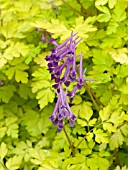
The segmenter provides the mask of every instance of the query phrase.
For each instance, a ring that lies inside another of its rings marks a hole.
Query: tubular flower
[[[64,124],[64,120],[66,119],[69,121],[69,125],[73,128],[76,117],[72,112],[68,103],[66,99],[66,96],[68,96],[70,100],[70,102],[72,102],[76,93],[76,91],[81,89],[83,85],[84,81],[87,81],[84,77],[84,73],[86,72],[86,68],[83,73],[82,68],[82,53],[80,56],[79,75],[77,77],[76,66],[76,53],[75,51],[76,47],[81,40],[77,34],[72,32],[71,35],[66,41],[59,45],[56,43],[55,39],[51,38],[51,43],[56,47],[53,49],[51,49],[51,54],[45,57],[46,61],[48,61],[48,69],[51,75],[51,80],[55,80],[55,84],[52,87],[56,90],[58,98],[56,105],[52,114],[49,119],[52,121],[53,125],[57,125],[58,126],[58,130],[56,131],[60,132],[63,128]],[[68,86],[69,86],[71,82],[76,82],[76,85],[71,92],[68,92]],[[66,92],[63,90],[62,85],[65,85],[67,90],[66,91]]]
[[[52,114],[49,119],[51,120],[53,124],[58,126],[58,130],[56,131],[60,132],[63,128],[64,124],[64,119],[66,119],[66,117],[69,121],[70,126],[73,126],[76,118],[76,116],[72,114],[72,112],[68,103],[66,99],[66,95],[63,90],[61,86],[59,86],[59,89],[60,93],[58,93],[58,99],[56,105]]]

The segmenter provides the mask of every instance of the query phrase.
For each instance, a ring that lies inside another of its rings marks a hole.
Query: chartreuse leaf
[[[34,148],[30,148],[32,149],[28,149],[30,150],[28,151],[31,158],[30,161],[36,165],[41,165],[42,164],[44,159],[45,159],[45,157],[49,155],[49,151],[47,150],[40,149]]]
[[[116,111],[112,113],[110,119],[108,121],[114,124],[115,127],[117,127],[121,124],[122,124],[124,120],[125,114],[124,112]]]
[[[102,121],[103,122],[109,119],[111,113],[111,109],[110,106],[106,106],[108,107],[104,107],[103,110],[100,110],[99,114]]]
[[[127,76],[128,69],[128,65],[124,64],[120,64],[122,65],[117,65],[115,72],[115,73],[117,76],[118,77],[123,78]]]
[[[76,115],[74,116],[77,116],[77,118],[81,108],[81,104],[77,105],[75,105],[71,106],[72,113]]]
[[[114,134],[112,134],[111,138],[110,136],[109,146],[110,144],[110,149],[113,150],[116,148],[117,148],[123,144],[124,140],[124,138],[119,128]]]
[[[126,13],[125,8],[126,10],[127,6],[126,4],[121,2],[122,1],[118,1],[115,6],[115,8],[114,8],[112,17],[115,21],[120,22],[126,19]]]
[[[119,111],[115,111],[113,112],[109,104],[107,107],[106,107],[102,110],[101,110],[99,114],[101,118],[103,125],[103,129],[106,130],[111,133],[112,132],[116,132],[116,128],[122,124],[126,118],[127,121],[127,115],[123,112]]]
[[[110,48],[109,53],[115,61],[120,63],[123,64],[128,64],[128,58],[127,53],[128,55],[128,49],[126,48],[120,48],[118,49],[114,50],[116,49],[111,49]]]
[[[93,59],[94,65],[95,63],[94,69],[98,71],[99,69],[100,72],[104,72],[105,70],[108,71],[109,71],[109,70],[111,67],[113,63],[113,60],[110,55],[106,52],[102,50],[98,49],[99,50],[95,49],[93,51]]]
[[[42,137],[42,139],[36,144],[36,148],[42,148],[49,147],[50,146],[50,142],[47,137]]]
[[[93,115],[93,111],[91,107],[93,105],[89,102],[83,102],[81,106],[81,108],[79,114],[80,118],[82,118],[86,120],[88,122],[92,116]]]
[[[94,64],[93,69],[90,73],[92,77],[96,80],[98,80],[94,83],[101,83],[105,82],[103,83],[110,81],[111,79],[111,73],[112,75],[111,71],[113,63],[113,60],[109,54],[103,50],[99,49],[94,49],[93,52],[93,61],[95,65]]]
[[[128,133],[128,124],[123,124],[125,125],[122,125],[120,129],[122,134],[127,137]],[[128,114],[127,117],[128,118]],[[127,119],[127,120],[128,120],[128,119]]]
[[[107,33],[108,35],[114,33],[116,33],[117,29],[118,29],[119,25],[117,22],[113,21],[109,22],[107,29]]]
[[[121,93],[120,102],[121,104],[128,105],[127,94],[125,94]]]
[[[81,42],[77,48],[76,51],[76,55],[78,55],[82,52],[81,51],[83,52],[83,56],[86,58],[90,57],[89,56],[88,53],[89,49],[85,42]]]
[[[77,124],[76,123],[75,127],[72,132],[74,133],[72,134],[76,134],[74,135],[79,134],[79,135],[84,134],[85,136],[86,133],[85,128],[81,127],[81,125]]]
[[[29,53],[25,56],[26,60],[25,58],[25,63],[28,65],[32,60],[34,58],[39,54],[41,50],[39,46],[35,47],[32,43],[31,45],[29,45],[30,50]]]
[[[32,147],[32,142],[28,140],[27,139],[24,143],[24,141],[20,141],[16,142],[16,147],[13,148],[11,152],[11,154],[20,155],[22,155],[24,158],[25,162],[28,162],[29,161],[31,156],[30,157],[29,151]]]
[[[7,61],[4,57],[2,53],[0,51],[0,68],[4,66],[7,62]]]
[[[93,126],[96,122],[97,119],[93,118],[95,119],[91,119],[92,115],[93,115],[93,111],[91,107],[93,105],[89,102],[84,102],[80,105],[80,109],[78,115],[79,113],[79,118],[77,118],[77,123],[83,127],[86,126]]]
[[[0,124],[0,139],[2,139],[4,137],[6,133],[7,127],[4,126],[4,122],[1,121]]]
[[[86,134],[86,138],[89,143],[92,139],[94,135],[93,133],[89,132]]]
[[[1,32],[6,39],[14,37],[15,33],[17,32],[18,22],[16,21],[12,21],[10,22],[5,22],[3,27],[1,27]],[[12,25],[13,25],[13,26],[12,27]]]
[[[63,167],[61,165],[63,157],[64,156],[61,156],[58,152],[50,151],[52,152],[48,153],[47,157],[45,159],[42,163],[38,170],[46,170],[44,169],[55,170],[53,169],[58,170],[59,170]]]
[[[83,39],[87,39],[88,38],[88,34],[89,32],[93,32],[97,30],[98,29],[91,24],[96,20],[96,17],[88,17],[84,22],[84,20],[83,16],[81,16],[75,19],[75,23],[74,28],[73,27],[74,32],[78,32],[78,35]]]
[[[98,21],[101,22],[108,22],[110,20],[111,16],[109,9],[105,6],[103,6],[96,4],[96,8],[100,11],[104,13],[103,14],[99,14],[97,18]],[[108,1],[106,0],[106,2],[104,1],[102,2],[106,3]]]
[[[97,120],[96,118],[91,119],[92,115],[93,115],[93,111],[91,107],[93,105],[89,102],[84,102],[79,105],[73,106],[72,105],[72,110],[74,114],[78,117],[77,119],[77,123],[81,126],[76,125],[79,127],[78,129],[78,132],[76,133],[80,134],[85,134],[86,132],[84,129],[80,128],[81,127],[79,126],[83,127],[87,126],[89,130],[89,127],[94,126],[96,124]],[[88,134],[88,140],[90,140],[93,136],[93,134]],[[74,129],[74,132],[77,131],[77,130]],[[81,132],[82,130],[82,133]]]
[[[15,42],[11,42],[11,45],[5,50],[4,54],[3,54],[5,59],[10,60],[11,60],[16,57],[17,58],[21,57],[19,56],[22,55],[23,57],[27,55],[29,51],[29,47],[23,43],[19,42],[13,43]]]
[[[15,80],[18,82],[27,83],[28,81],[28,73],[26,71],[29,67],[25,64],[23,63],[23,59],[21,58],[19,59],[15,59],[11,62],[10,63],[11,67],[7,70],[4,70],[4,72],[7,76],[10,81],[13,77],[14,76],[15,76]]]
[[[9,44],[10,46],[11,40],[7,40],[5,41],[1,39],[0,42],[0,46],[1,52],[0,50],[0,55],[3,56],[2,53],[3,53],[2,49],[3,51]]]
[[[27,100],[29,98],[34,98],[35,96],[32,92],[32,91],[29,85],[27,84],[19,84],[19,94],[22,98]]]
[[[93,132],[95,136],[95,141],[99,143],[108,143],[109,142],[108,138],[109,140],[108,135],[109,134],[105,133],[102,129],[94,129]]]
[[[38,70],[33,73],[33,77],[35,77],[33,79],[32,90],[34,93],[37,92],[42,89],[50,87],[50,75],[46,68],[39,68]]]
[[[47,65],[47,60],[46,62],[45,57],[50,53],[46,52],[42,52],[44,53],[38,55],[34,60],[36,63],[40,65],[40,67],[46,67]]]
[[[82,169],[83,170],[89,170],[88,166],[86,164],[86,157],[79,153],[78,152],[74,158],[71,158],[67,159],[63,162],[62,167],[63,169],[72,170],[76,170],[74,169],[78,170]]]
[[[49,105],[47,106],[43,109],[41,113],[39,122],[38,123],[38,127],[41,133],[46,134],[46,133],[51,125],[51,120],[50,122],[49,118],[52,113],[54,108],[53,109],[53,105]]]
[[[100,45],[101,48],[105,49],[106,47],[111,48],[111,47],[118,48],[121,46],[122,42],[121,36],[120,38],[119,35],[115,34],[110,34],[112,35],[109,35],[103,39],[101,44]]]
[[[5,120],[5,126],[7,127],[7,131],[6,132],[7,136],[11,136],[13,138],[18,138],[18,131],[19,133],[18,128],[18,123],[17,125],[18,118],[14,116],[12,117],[7,117]]]
[[[87,126],[87,122],[84,120],[78,118],[77,121],[77,123],[83,127]]]
[[[114,7],[116,4],[117,0],[108,0],[108,5],[110,9],[114,8]]]
[[[42,150],[45,151],[45,155],[42,155],[42,159],[45,158],[41,163],[40,166],[39,170],[43,170],[45,167],[45,169],[49,169],[50,170],[55,169],[59,170],[60,168],[60,162],[62,158],[61,159],[61,155],[60,157],[57,152],[52,152],[54,151],[50,152],[47,150]]]
[[[110,123],[109,119],[111,114],[111,110],[110,106],[108,106],[104,108],[104,109],[99,112],[99,114],[101,118],[103,124],[103,128],[104,130],[108,130],[108,132],[111,132],[109,133],[114,132],[116,131],[116,128],[111,124],[114,122]]]
[[[97,7],[99,11],[103,12],[105,14],[110,15],[110,13],[109,9],[105,6],[95,6]]]
[[[43,133],[46,134],[46,133],[51,125],[51,121],[48,119],[52,113],[53,109],[53,107],[51,106],[47,106],[49,107],[44,108],[40,114],[38,114],[40,113],[33,110],[27,110],[23,118],[23,125],[25,125],[27,130],[31,136],[37,136]]]
[[[52,147],[54,151],[58,151],[63,148],[64,148],[64,146],[66,141],[64,132],[62,131],[61,133],[56,135],[55,138],[55,139],[52,144],[53,144]]]
[[[49,102],[52,103],[55,97],[55,93],[50,89],[52,88],[46,88],[48,89],[44,89],[38,92],[36,98],[39,99],[38,104],[39,104],[41,109],[45,107],[47,105],[48,105]]]
[[[76,105],[80,104],[82,101],[82,99],[80,95],[75,95],[74,99],[72,103]]]
[[[111,133],[112,132],[116,132],[116,128],[112,125],[113,124],[109,122],[105,122],[104,124],[103,122],[103,129],[106,130]]]
[[[97,154],[92,154],[91,158],[87,159],[87,164],[90,170],[94,170],[92,169],[99,170],[106,170],[109,166],[109,161],[105,158],[102,157]]]
[[[52,103],[54,99],[55,95],[56,94],[52,91],[51,86],[50,79],[50,75],[47,69],[45,68],[39,68],[38,70],[33,73],[33,77],[32,90],[34,93],[37,92],[37,94],[36,98],[38,99],[38,103],[39,103],[41,109],[45,107],[47,105],[48,105],[49,102]]]
[[[31,110],[27,110],[27,111],[24,116],[23,119],[23,123],[26,127],[26,128],[30,135],[35,136],[39,135],[40,133],[40,131],[37,125],[40,118],[39,115],[39,113],[35,111]]]
[[[16,170],[20,168],[22,162],[23,156],[21,155],[16,156],[16,155],[13,157],[8,159],[6,163],[6,167],[10,170]]]
[[[11,85],[8,85],[0,87],[0,100],[1,100],[6,103],[10,102],[9,101],[12,97],[16,89],[15,86]]]
[[[63,22],[64,21],[60,21],[57,19],[53,19],[55,18],[51,19],[51,22],[45,21],[46,22],[42,21],[44,22],[38,21],[37,21],[31,24],[33,25],[33,26],[47,30],[49,32],[53,33],[54,35],[53,36],[54,38],[58,38],[60,36],[65,32],[66,34],[67,30],[67,29]]]
[[[100,41],[99,40],[104,38],[106,36],[106,32],[102,29],[100,30],[98,30],[94,32],[89,33],[89,36],[87,40],[87,44],[90,46],[93,46],[98,47],[100,45]],[[78,47],[79,47],[79,46],[78,45]]]
[[[7,145],[3,142],[2,141],[0,148],[0,156],[2,160],[7,154],[8,150]]]
[[[98,21],[101,22],[108,22],[110,19],[110,15],[104,14],[99,14],[97,18]]]

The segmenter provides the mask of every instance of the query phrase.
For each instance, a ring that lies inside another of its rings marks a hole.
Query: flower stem
[[[82,13],[73,7],[64,0],[61,1],[64,3],[64,4],[75,12],[81,15],[82,15]]]
[[[83,16],[86,14],[86,9],[85,9],[80,1],[81,0],[76,0],[76,2],[80,5],[81,9],[81,14],[82,12]]]
[[[87,84],[85,81],[84,86],[86,89],[95,107],[98,112],[99,112],[100,109],[99,108],[93,96],[90,88]]]
[[[90,90],[94,98],[96,99],[97,103],[98,103],[102,106],[105,107],[105,106],[94,93],[90,87]]]
[[[116,165],[120,166],[120,163],[118,157],[118,152],[116,148],[114,151],[114,153],[115,161]]]
[[[65,127],[63,127],[64,132],[66,137],[68,141],[72,152],[72,156],[75,157],[75,150],[74,146],[69,137],[66,131]]]

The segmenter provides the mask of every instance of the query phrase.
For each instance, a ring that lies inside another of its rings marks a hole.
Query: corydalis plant
[[[76,93],[76,91],[81,89],[83,84],[86,79],[83,77],[86,70],[82,71],[82,52],[80,55],[79,74],[79,76],[77,76],[76,67],[76,47],[81,40],[77,34],[72,32],[70,37],[64,42],[60,45],[59,46],[53,38],[51,38],[51,40],[52,44],[56,46],[54,49],[51,49],[51,54],[47,56],[46,57],[46,61],[48,61],[48,69],[51,75],[51,80],[55,80],[55,84],[52,87],[57,90],[56,91],[58,98],[56,105],[52,114],[49,119],[51,120],[53,124],[58,126],[58,130],[56,131],[60,132],[63,129],[64,125],[64,119],[68,119],[70,126],[73,128],[76,117],[72,112],[68,103],[66,99],[66,96],[68,96],[70,100],[70,104],[72,102]],[[76,82],[76,84],[74,88],[70,93],[68,90],[68,86],[69,86],[71,82]],[[64,85],[66,86],[66,90],[65,92],[62,86]]]

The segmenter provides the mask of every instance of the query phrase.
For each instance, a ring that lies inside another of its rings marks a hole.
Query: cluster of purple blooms
[[[76,53],[75,51],[76,47],[81,40],[77,34],[72,32],[70,38],[69,38],[64,42],[60,45],[59,46],[55,40],[56,39],[51,38],[51,40],[52,44],[56,47],[53,49],[51,49],[51,54],[47,56],[46,57],[46,61],[48,61],[48,69],[51,75],[51,80],[55,80],[55,85],[54,83],[53,88],[57,90],[56,91],[58,98],[56,105],[52,114],[49,119],[51,120],[53,124],[58,126],[58,130],[56,131],[60,132],[63,128],[64,124],[64,119],[68,119],[70,126],[73,128],[76,117],[72,112],[66,98],[66,96],[68,96],[71,104],[73,100],[76,93],[76,91],[81,89],[85,80],[87,80],[83,77],[86,70],[86,68],[83,72],[82,67],[82,54],[80,54],[79,74],[79,76],[77,76],[76,69],[77,65],[76,64]],[[77,83],[71,92],[68,92],[68,87],[72,81]],[[66,93],[64,90],[62,86],[65,85],[66,87]]]

